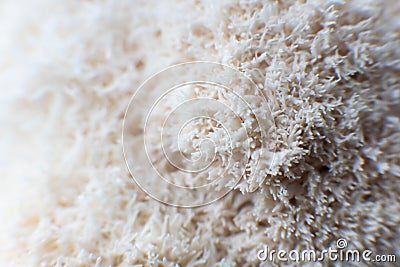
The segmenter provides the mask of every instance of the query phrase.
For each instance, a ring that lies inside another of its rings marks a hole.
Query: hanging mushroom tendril
[[[209,204],[223,197],[239,184],[243,177],[244,182],[260,184],[265,177],[265,173],[272,163],[274,152],[274,142],[271,138],[274,125],[270,110],[266,99],[253,82],[238,71],[224,65],[207,62],[193,62],[174,66],[166,69],[148,79],[134,94],[126,111],[123,130],[123,144],[125,159],[132,176],[141,189],[153,198],[166,204],[182,207],[195,207]]]

